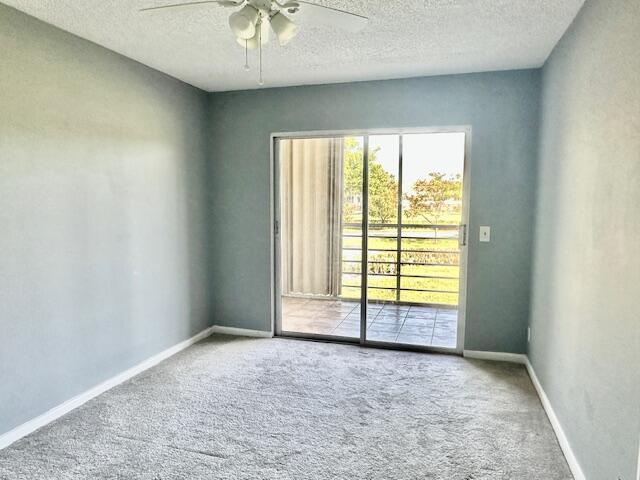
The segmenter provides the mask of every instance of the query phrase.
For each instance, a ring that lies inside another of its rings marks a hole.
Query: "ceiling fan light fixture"
[[[254,36],[248,39],[237,38],[237,43],[244,48],[251,50],[256,50],[260,45],[260,41],[263,45],[268,42],[269,38],[268,22],[261,20],[257,26],[256,24],[255,32]]]
[[[237,43],[248,50],[254,50],[258,48],[258,43],[255,38],[257,37],[253,37],[250,39],[245,39],[237,38]]]
[[[256,25],[259,19],[260,14],[257,9],[250,5],[247,5],[238,11],[233,13],[229,18],[229,24],[231,29],[239,40],[250,39],[256,35]]]
[[[270,22],[281,46],[286,45],[290,40],[294,38],[298,31],[298,26],[286,16],[280,12],[278,12],[271,17]]]

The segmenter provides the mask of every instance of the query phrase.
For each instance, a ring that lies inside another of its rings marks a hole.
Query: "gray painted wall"
[[[211,237],[215,245],[212,255],[212,290],[215,323],[234,327],[270,330],[270,164],[269,137],[271,132],[457,125],[472,125],[470,239],[466,349],[525,353],[529,303],[531,248],[537,150],[539,102],[539,70],[481,74],[221,93],[210,94],[211,155],[209,183],[212,192]],[[478,242],[478,225],[492,225],[492,242],[484,245]]]
[[[589,0],[544,67],[542,121],[531,322],[532,336],[529,352],[534,367],[588,479],[635,479],[640,429],[640,315],[637,308],[640,291],[640,60],[640,3],[636,0]]]
[[[209,324],[206,299],[205,216],[206,100],[204,93],[0,4],[0,226],[0,434],[204,329]]]

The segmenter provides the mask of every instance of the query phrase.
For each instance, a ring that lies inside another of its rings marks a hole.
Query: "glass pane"
[[[362,227],[363,137],[339,138],[285,139],[279,140],[280,174],[280,201],[281,321],[281,331],[291,333],[358,339],[360,335],[359,317],[361,292]]]
[[[378,135],[369,137],[369,184],[368,286],[367,290],[368,308],[367,341],[395,342],[403,323],[403,316],[409,308],[398,304],[399,296],[397,270],[398,272],[398,214],[400,167],[400,137],[396,135]]]
[[[432,133],[403,135],[402,218],[401,288],[400,301],[412,304],[405,320],[405,324],[397,340],[404,343],[455,348],[457,339],[457,308],[459,300],[460,249],[458,240],[459,225],[462,221],[462,202],[465,138],[465,133]]]

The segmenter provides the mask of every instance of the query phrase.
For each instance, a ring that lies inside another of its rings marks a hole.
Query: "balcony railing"
[[[460,256],[459,243],[459,225],[377,223],[368,225],[367,287],[369,299],[397,303],[404,303],[442,305],[458,305]],[[362,260],[362,225],[358,223],[343,223],[342,228],[342,269],[341,296],[345,298],[360,298]]]

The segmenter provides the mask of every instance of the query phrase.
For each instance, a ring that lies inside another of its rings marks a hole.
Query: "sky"
[[[439,172],[453,175],[458,174],[463,175],[464,160],[465,134],[461,132],[451,133],[403,134],[403,191],[408,192],[416,180],[427,177],[430,172]],[[399,135],[376,135],[370,137],[370,149],[380,147],[377,157],[381,165],[398,179]]]

